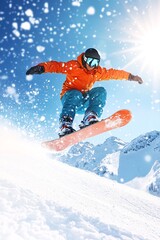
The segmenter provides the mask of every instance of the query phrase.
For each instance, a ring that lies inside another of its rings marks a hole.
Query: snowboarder
[[[60,116],[60,127],[59,136],[61,137],[67,134],[69,134],[75,131],[72,126],[74,118],[76,113],[84,114],[84,118],[80,125],[80,129],[91,124],[96,123],[102,114],[106,101],[106,97],[107,95],[106,90],[102,87],[98,87],[92,88],[96,81],[109,80],[111,79],[120,80],[124,79],[132,81],[136,81],[142,85],[143,81],[139,76],[135,76],[132,74],[123,70],[109,69],[103,68],[99,65],[100,61],[100,56],[97,50],[93,48],[89,48],[84,52],[79,55],[76,60],[72,60],[67,62],[62,62],[52,61],[41,63],[37,65],[30,68],[26,73],[27,75],[32,74],[39,74],[51,72],[58,73],[66,74],[66,79],[63,85],[62,90],[60,95],[63,107]]]

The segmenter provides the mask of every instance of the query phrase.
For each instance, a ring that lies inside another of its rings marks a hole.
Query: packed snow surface
[[[0,240],[40,240],[62,240],[66,239],[71,240],[80,240],[85,239],[94,240],[118,240],[160,240],[160,234],[159,229],[160,223],[160,207],[159,198],[108,179],[99,176],[93,173],[73,167],[61,162],[52,157],[41,148],[40,144],[27,140],[19,133],[8,128],[0,127],[1,134],[0,137]]]

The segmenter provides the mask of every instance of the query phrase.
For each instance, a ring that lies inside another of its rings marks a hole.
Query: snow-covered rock
[[[137,177],[145,177],[150,171],[156,160],[160,160],[159,145],[160,147],[160,132],[156,131],[152,131],[152,132],[147,133],[144,135],[142,135],[132,141],[123,148],[120,155],[119,162],[118,177],[119,181],[123,182],[127,182]]]
[[[160,132],[158,131],[153,131],[148,133],[147,133],[143,135],[141,135],[133,140],[128,144],[124,147],[123,152],[124,153],[126,154],[127,153],[135,151],[138,151],[147,147],[152,146],[152,142],[154,142],[155,145],[155,142],[154,141],[156,141],[156,143],[160,142]],[[159,145],[159,150],[160,148],[160,143]],[[158,142],[157,140],[158,138]]]
[[[160,197],[160,162],[158,161],[156,161],[151,170],[150,179],[151,179],[149,184],[148,187],[148,191],[152,194]]]
[[[92,144],[87,142],[83,142],[76,145],[70,148],[68,152],[67,152],[63,155],[59,157],[59,160],[73,166],[90,171],[94,172],[101,176],[112,177],[113,177],[113,174],[117,173],[117,165],[119,157],[119,153],[121,149],[125,146],[125,143],[121,140],[115,137],[110,137],[102,144],[95,146]]]
[[[136,189],[142,190],[152,194],[153,195],[160,197],[160,161],[157,160],[153,165],[153,166],[148,174],[144,177],[137,177],[131,181],[125,184]]]

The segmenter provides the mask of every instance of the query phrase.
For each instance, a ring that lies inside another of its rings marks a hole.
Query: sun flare
[[[159,15],[160,10],[160,6],[153,9],[153,8],[143,13],[138,13],[136,16],[132,17],[128,23],[129,25],[124,29],[127,33],[128,37],[122,41],[128,44],[127,45],[128,47],[122,52],[125,52],[130,55],[132,59],[128,63],[125,67],[127,67],[133,65],[138,65],[141,73],[148,73],[153,82],[154,86],[160,87],[160,83],[159,79],[160,73],[160,13]]]
[[[140,57],[144,64],[146,68],[149,68],[150,70],[155,72],[160,71],[159,67],[160,51],[160,28],[157,26],[153,27],[155,28],[150,28],[149,25],[147,30],[146,28],[144,33],[143,31],[142,34],[139,38],[135,39],[136,40],[136,44],[138,44],[137,49],[137,53]]]

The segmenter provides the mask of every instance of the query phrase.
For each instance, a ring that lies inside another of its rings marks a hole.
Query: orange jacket
[[[45,73],[50,72],[66,74],[66,79],[63,85],[61,93],[61,98],[65,93],[65,92],[69,90],[74,89],[78,90],[84,93],[90,90],[95,82],[98,81],[114,79],[119,80],[124,79],[128,80],[129,74],[131,74],[127,72],[122,70],[109,69],[103,68],[99,66],[93,70],[89,71],[82,65],[82,57],[83,53],[82,54],[78,56],[77,60],[72,60],[67,62],[63,62],[51,61],[38,64],[41,66],[44,66],[45,69]]]

